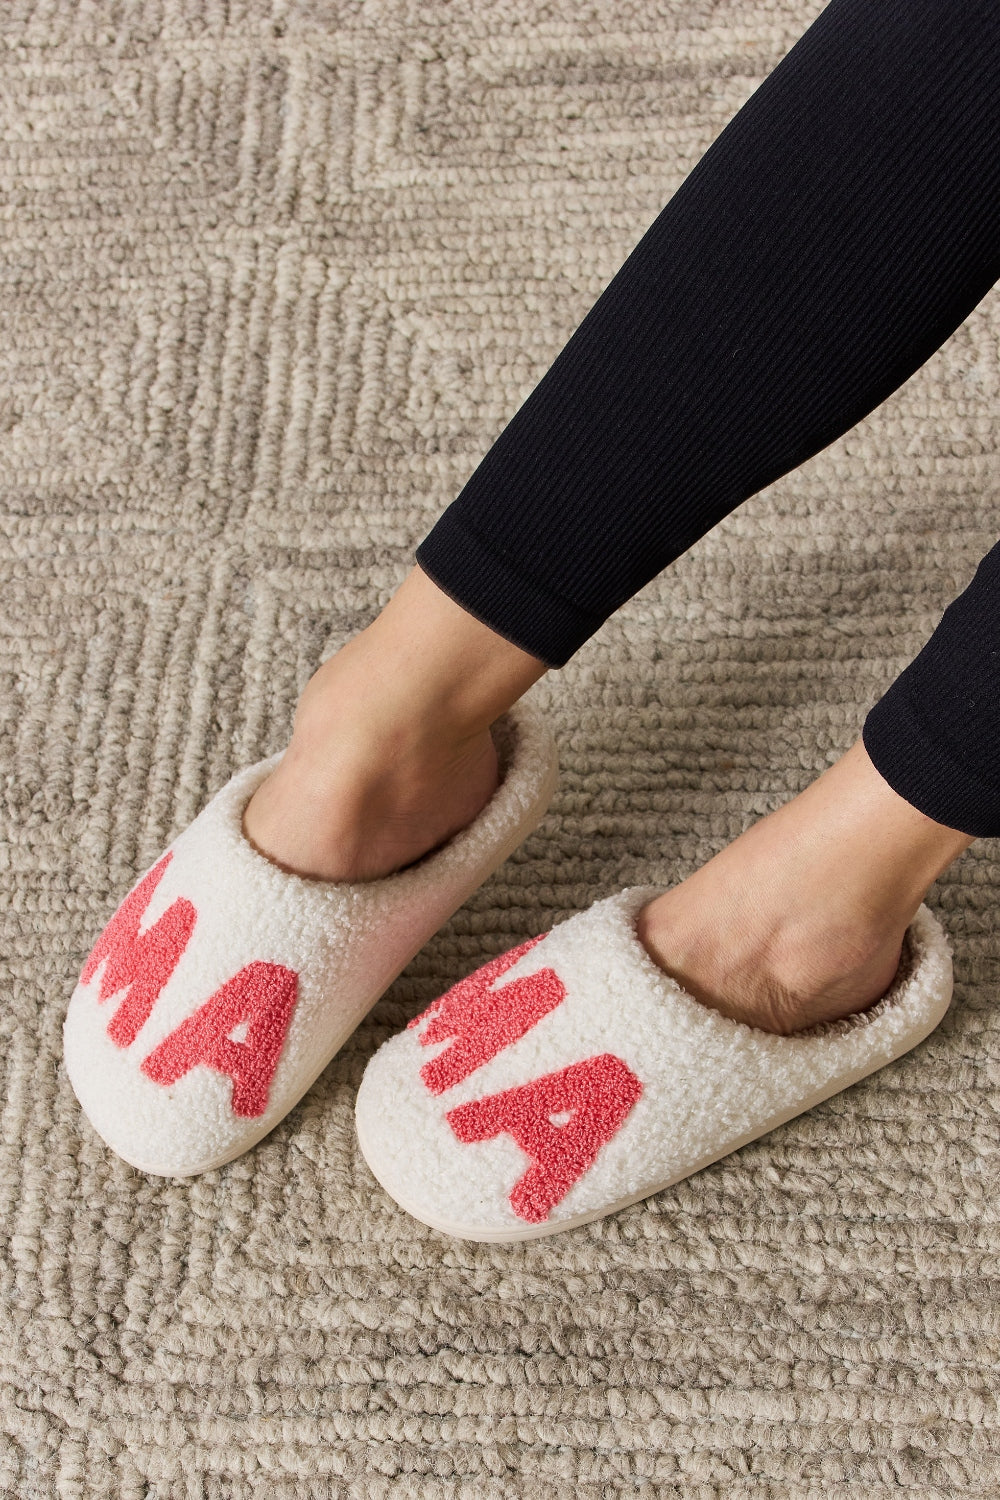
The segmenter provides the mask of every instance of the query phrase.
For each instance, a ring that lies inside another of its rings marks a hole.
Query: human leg
[[[1000,19],[988,5],[834,0],[723,133],[661,214],[417,553],[420,567],[447,597],[429,611],[443,621],[435,688],[396,649],[408,639],[411,601],[434,598],[425,579],[412,574],[395,602],[395,628],[353,643],[355,659],[397,686],[379,697],[403,725],[366,727],[350,754],[328,755],[329,723],[362,724],[366,674],[344,673],[339,654],[303,705],[283,785],[277,776],[248,809],[246,831],[272,857],[308,873],[373,874],[459,825],[468,808],[488,797],[491,773],[482,716],[572,653],[620,603],[744,499],[833,440],[905,380],[957,326],[1000,274]],[[854,846],[834,792],[848,808],[860,792],[880,803],[889,862],[879,878],[887,894],[918,839],[934,875],[996,816],[981,799],[1000,790],[973,782],[955,802],[952,760],[935,734],[944,714],[918,716],[907,703],[932,680],[925,663],[876,713],[864,742],[788,809],[781,809],[699,873],[698,896],[746,856],[768,850],[772,869],[793,868],[773,841],[806,816],[816,836],[817,896],[841,870],[848,885]],[[890,921],[856,888],[843,917],[870,912],[850,944],[826,944],[828,968],[855,974],[853,989],[823,979],[818,925],[797,924],[802,953],[783,951],[781,974],[761,975],[762,992],[739,1002],[779,1030],[819,1000],[857,1009],[877,994],[910,893]],[[483,657],[497,662],[497,694],[454,737],[427,777],[428,737],[411,733],[417,717],[440,725],[441,682],[460,697],[467,667],[449,643],[451,629],[474,634]],[[692,932],[681,932],[680,910],[682,886],[641,924],[660,963],[678,965],[709,995],[720,980],[691,966]],[[384,843],[361,870],[357,791],[340,769],[362,764],[380,778],[381,795],[363,798],[368,829],[401,821],[407,836]],[[820,810],[839,819],[845,842],[822,840],[841,860],[819,879]],[[412,812],[447,786],[452,799],[433,831]],[[775,934],[756,929],[742,958],[775,951]],[[463,767],[474,763],[464,803],[456,795]],[[772,1014],[774,986],[797,995]],[[413,760],[384,752],[417,739]],[[292,838],[297,819],[310,838]],[[761,905],[770,883],[759,874]],[[942,621],[949,642],[961,633]],[[974,743],[989,743],[989,723]]]
[[[476,476],[421,549],[420,565],[380,618],[319,672],[303,696],[290,750],[271,779],[258,764],[232,780],[126,897],[90,955],[66,1017],[66,1070],[99,1131],[144,1171],[195,1172],[232,1159],[277,1122],[416,950],[536,822],[553,783],[549,740],[523,714],[500,787],[488,727],[548,666],[557,665],[632,591],[741,500],[842,432],[930,355],[996,276],[996,18],[989,6],[836,0],[687,180]],[[929,879],[977,827],[937,825],[949,785],[929,774],[890,836],[889,884],[915,856]],[[906,776],[922,740],[943,717],[954,741],[924,764],[951,767],[967,702],[920,712],[921,685],[934,679],[930,652],[878,736],[887,773]],[[805,867],[829,807],[851,806],[858,786],[837,766],[813,791],[805,854],[774,834],[791,826],[791,812],[753,837],[773,865]],[[659,962],[687,964],[676,901]],[[711,984],[695,1009],[702,1025],[722,1024]],[[667,984],[630,926],[624,937],[648,974]],[[444,841],[436,856],[387,882],[373,880]],[[858,849],[848,836],[837,872],[849,887]],[[753,940],[739,950],[747,968],[777,949]],[[448,838],[488,802],[472,838]],[[786,1029],[802,1017],[791,1004],[769,1018]],[[652,951],[665,933],[637,910]],[[938,960],[934,1004],[946,1002],[944,964]],[[332,876],[336,883],[299,881],[294,872]],[[697,891],[710,914],[706,872]]]
[[[982,560],[970,585],[950,604],[928,642],[869,712],[860,737],[847,754],[794,800],[754,825],[692,876],[651,903],[640,915],[639,932],[651,955],[689,990],[724,1012],[771,1030],[786,1031],[858,1010],[885,991],[895,972],[904,933],[931,883],[975,838],[1000,834],[1000,768],[995,725],[1000,693],[1000,542]]]
[[[840,759],[796,797],[757,822],[686,879],[647,904],[639,914],[636,931],[651,957],[692,995],[734,1019],[781,1035],[860,1011],[884,993],[897,973],[904,935],[933,881],[973,842],[973,837],[930,819],[897,794],[874,767],[860,738]]]
[[[812,456],[877,406],[938,348],[1000,276],[1000,11],[969,0],[832,0],[688,175],[417,551],[418,562],[452,598],[550,666],[560,666],[615,609],[749,496]]]

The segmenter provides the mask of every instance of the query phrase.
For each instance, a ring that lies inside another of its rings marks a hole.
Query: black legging
[[[424,572],[468,611],[549,666],[561,666],[620,605],[740,503],[826,446],[872,410],[929,358],[1000,278],[1000,4],[995,0],[833,0],[716,140],[657,218],[415,554]],[[875,767],[905,799],[938,821],[975,836],[1000,834],[1000,543],[982,561],[971,585],[947,610],[931,639],[870,712],[862,730]]]

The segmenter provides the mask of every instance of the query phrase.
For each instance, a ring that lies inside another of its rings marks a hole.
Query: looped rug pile
[[[109,1154],[83,1120],[61,1066],[61,1018],[84,956],[122,893],[234,770],[285,745],[298,692],[319,661],[374,616],[411,565],[413,551],[687,172],[821,7],[801,0],[498,0],[330,0],[8,0],[0,17],[0,620],[0,750],[3,782],[0,1100],[0,1493],[29,1500],[604,1500],[995,1496],[1000,1488],[996,1383],[1000,1044],[996,846],[981,840],[930,893],[956,945],[956,1003],[933,1038],[896,1065],[660,1196],[574,1233],[512,1247],[453,1243],[406,1218],[373,1183],[353,1141],[352,1098],[372,1049],[464,972],[623,884],[680,880],[753,820],[788,799],[854,741],[868,707],[919,647],[996,537],[999,300],[992,293],[930,363],[860,427],[724,521],[536,690],[559,729],[564,779],[546,823],[419,956],[298,1108],[249,1156],[190,1183],[143,1177]]]

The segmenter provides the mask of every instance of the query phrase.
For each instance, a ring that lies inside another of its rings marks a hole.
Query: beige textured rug
[[[937,1034],[905,1060],[657,1198],[561,1238],[512,1247],[456,1244],[410,1221],[376,1187],[354,1147],[351,1104],[366,1059],[385,1036],[476,963],[627,882],[677,880],[837,757],[997,536],[1000,299],[993,293],[938,355],[870,420],[717,527],[537,691],[556,717],[564,765],[560,794],[541,829],[421,954],[298,1108],[250,1156],[192,1183],[145,1178],[108,1154],[81,1116],[61,1067],[61,1019],[81,962],[126,887],[235,769],[285,744],[298,691],[320,660],[370,619],[411,565],[412,552],[687,171],[821,7],[803,0],[420,0],[7,0],[0,15],[0,387],[3,831],[0,1493],[30,1500],[238,1500],[594,1500],[998,1495],[998,870],[994,843],[977,843],[931,895],[956,944],[957,1001]]]

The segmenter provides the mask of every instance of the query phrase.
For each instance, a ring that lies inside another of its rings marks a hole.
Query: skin
[[[299,699],[290,747],[246,808],[243,831],[257,849],[285,870],[332,880],[368,880],[403,867],[468,824],[492,796],[499,778],[489,726],[547,671],[543,663],[482,625],[415,567],[378,618],[316,671]],[[651,901],[639,914],[636,932],[652,958],[703,1003],[763,1029],[784,1034],[863,1009],[882,995],[896,976],[903,936],[931,884],[975,840],[925,816],[897,794],[875,770],[860,740],[799,795],[753,825],[688,878]]]
[[[244,831],[253,844],[276,863],[295,872],[335,880],[369,879],[392,872],[422,855],[471,821],[491,797],[498,783],[497,760],[488,727],[546,671],[544,663],[513,646],[457,605],[415,567],[375,621],[321,666],[307,684],[297,706],[291,742],[281,762],[253,796],[244,814]]]
[[[883,995],[896,976],[903,937],[932,883],[974,840],[925,816],[898,795],[876,771],[861,739],[799,795],[757,822],[687,879],[647,904],[640,915],[636,931],[652,957],[695,997],[731,1017],[782,1034],[859,1011]]]

